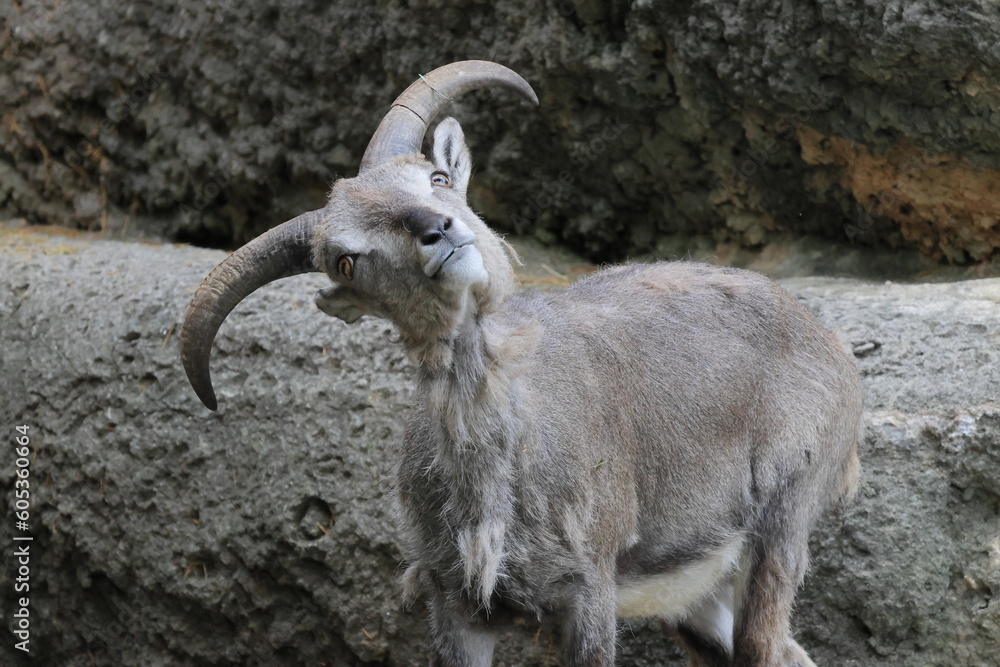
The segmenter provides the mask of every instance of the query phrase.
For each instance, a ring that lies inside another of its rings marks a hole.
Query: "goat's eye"
[[[348,280],[352,280],[353,276],[354,256],[350,255],[341,255],[337,262],[337,271]]]
[[[431,181],[433,185],[445,187],[451,187],[451,181],[448,175],[442,172],[434,172],[431,176]]]

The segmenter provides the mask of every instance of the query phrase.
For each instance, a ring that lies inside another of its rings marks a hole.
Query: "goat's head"
[[[325,272],[335,284],[320,291],[315,300],[322,311],[350,323],[367,314],[384,317],[396,323],[405,346],[428,362],[436,358],[434,351],[468,317],[495,309],[512,290],[514,278],[504,244],[469,208],[465,195],[471,173],[471,158],[458,122],[448,117],[435,130],[431,161],[419,153],[428,125],[452,98],[479,87],[495,85],[511,89],[537,105],[537,100],[529,85],[515,72],[491,62],[469,61],[438,68],[409,87],[397,100],[379,126],[366,151],[357,177],[337,180],[325,208],[306,213],[271,230],[234,252],[203,281],[189,306],[182,335],[182,359],[190,382],[205,405],[214,410],[217,405],[209,373],[210,350],[220,324],[238,303],[257,288],[277,279],[311,271]]]
[[[404,155],[368,169],[355,178],[340,180],[334,185],[324,218],[313,237],[315,262],[336,284],[321,291],[316,302],[324,312],[351,323],[365,313],[384,317],[397,324],[406,343],[414,345],[450,335],[457,319],[474,309],[492,310],[511,288],[512,272],[500,241],[467,206],[466,191],[471,171],[471,160],[458,123],[449,117],[439,125],[434,135],[433,162],[416,155]]]

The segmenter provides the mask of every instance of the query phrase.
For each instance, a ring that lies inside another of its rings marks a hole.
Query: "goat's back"
[[[616,516],[617,526],[596,528],[594,538],[611,545],[637,541],[662,558],[665,550],[681,552],[724,544],[735,532],[751,530],[774,495],[794,482],[797,501],[813,507],[810,521],[836,496],[855,483],[861,403],[860,382],[853,359],[807,309],[768,279],[753,272],[688,262],[612,267],[561,291],[520,295],[509,304],[517,319],[538,321],[540,341],[523,378],[534,412],[530,442],[551,443],[556,452],[539,453],[538,466],[557,467],[559,476],[593,490],[589,500],[597,515]],[[704,526],[719,526],[718,535],[704,535]]]

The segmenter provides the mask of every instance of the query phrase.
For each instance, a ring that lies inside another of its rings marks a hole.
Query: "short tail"
[[[838,489],[838,495],[842,504],[847,504],[855,498],[860,487],[861,471],[861,465],[859,457],[859,446],[864,438],[864,426],[859,424],[858,435],[848,457],[845,461],[841,472],[840,483]]]

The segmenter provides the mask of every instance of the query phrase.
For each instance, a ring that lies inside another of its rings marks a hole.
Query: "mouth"
[[[453,247],[443,258],[434,258],[424,266],[424,273],[430,278],[435,278],[439,275],[442,268],[456,255],[460,257],[464,254],[465,249],[472,245],[470,243]]]

